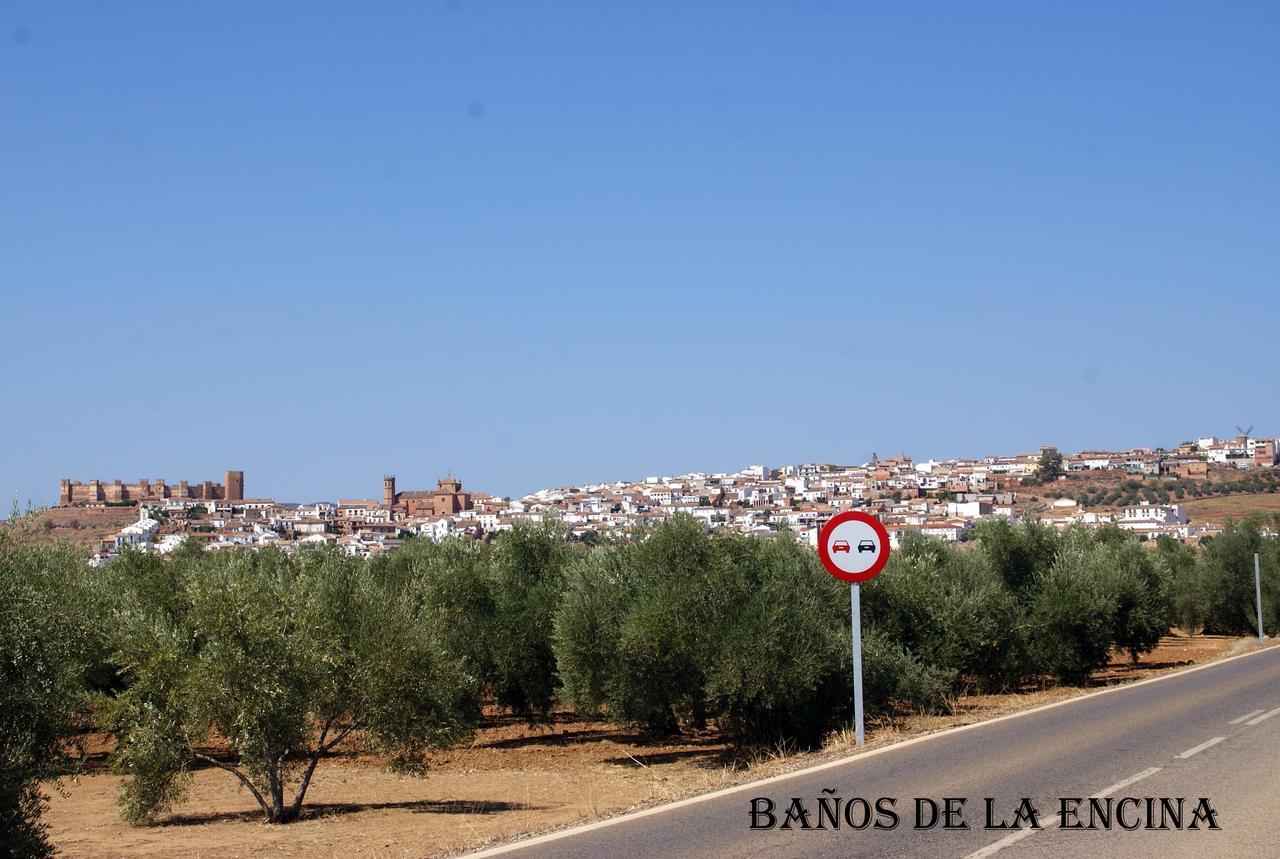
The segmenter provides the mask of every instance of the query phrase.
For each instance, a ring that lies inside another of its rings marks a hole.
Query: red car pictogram
[[[832,548],[833,553],[843,552],[848,553],[851,551],[850,544],[844,540],[838,540],[833,543]]]

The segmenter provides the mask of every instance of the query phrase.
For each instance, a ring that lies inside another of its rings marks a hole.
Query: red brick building
[[[411,491],[397,492],[395,476],[384,476],[384,506],[390,509],[395,518],[452,515],[462,511],[473,509],[474,503],[471,494],[463,490],[461,482],[450,475],[438,481],[436,490],[425,491]]]

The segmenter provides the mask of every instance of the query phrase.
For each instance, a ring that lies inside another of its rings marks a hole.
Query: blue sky
[[[7,365],[0,436],[0,492],[50,504],[60,477],[206,479],[242,467],[249,494],[297,500],[378,495],[385,471],[420,489],[452,469],[470,488],[515,496],[548,485],[799,461],[863,462],[873,452],[943,457],[1034,449],[1167,444],[1248,424],[1280,435],[1274,337],[1280,313],[1280,3],[483,3],[461,3],[6,3],[0,10],[0,342]]]

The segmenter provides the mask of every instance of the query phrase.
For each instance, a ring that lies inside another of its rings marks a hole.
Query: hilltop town
[[[437,541],[453,535],[481,539],[521,522],[556,517],[573,537],[587,542],[623,537],[681,512],[698,519],[708,528],[755,534],[787,532],[812,545],[822,525],[834,514],[853,507],[871,511],[884,522],[894,542],[909,529],[952,542],[965,541],[980,521],[1034,519],[1056,526],[1114,524],[1149,540],[1162,535],[1192,543],[1217,533],[1218,525],[1189,517],[1186,503],[1208,496],[1278,492],[1277,439],[1240,436],[1230,439],[1203,437],[1172,448],[1063,453],[1048,445],[1033,453],[965,459],[915,461],[906,456],[876,457],[860,465],[813,463],[774,467],[756,464],[733,473],[697,473],[543,489],[517,499],[466,490],[453,475],[439,480],[435,489],[398,491],[395,476],[384,476],[382,497],[292,504],[245,496],[244,472],[228,470],[223,483],[61,481],[61,508],[136,508],[138,518],[93,545],[92,564],[102,564],[125,547],[165,554],[192,538],[210,549],[277,546],[287,551],[310,544],[334,543],[350,554],[368,557],[385,551],[416,535]]]

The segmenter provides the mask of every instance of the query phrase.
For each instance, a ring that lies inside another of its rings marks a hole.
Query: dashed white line
[[[1058,827],[1059,823],[1058,818],[1052,818],[1044,824],[1041,829],[1028,828],[1014,832],[997,841],[967,855],[964,859],[984,859],[1023,839],[1039,831],[1050,830]],[[1118,791],[1150,776],[1160,771],[1161,767],[1152,767],[1092,794],[1090,798],[1104,798]]]
[[[1225,737],[1220,736],[1211,739],[1177,755],[1176,758],[1181,759],[1186,759],[1217,744],[1225,739]]]
[[[1258,709],[1230,721],[1229,724],[1235,725],[1245,721],[1264,712],[1262,709]]]
[[[1034,834],[1042,829],[1028,828],[1012,833],[997,841],[967,855],[964,859],[984,859],[1017,842]],[[1058,825],[1055,819],[1043,825],[1043,829],[1055,829]]]
[[[1252,719],[1246,722],[1246,726],[1253,726],[1267,719],[1280,713],[1280,706],[1274,709]]]
[[[1089,798],[1104,798],[1118,791],[1150,776],[1160,771],[1161,767],[1151,767],[1135,775],[1114,784],[1094,794]]]

